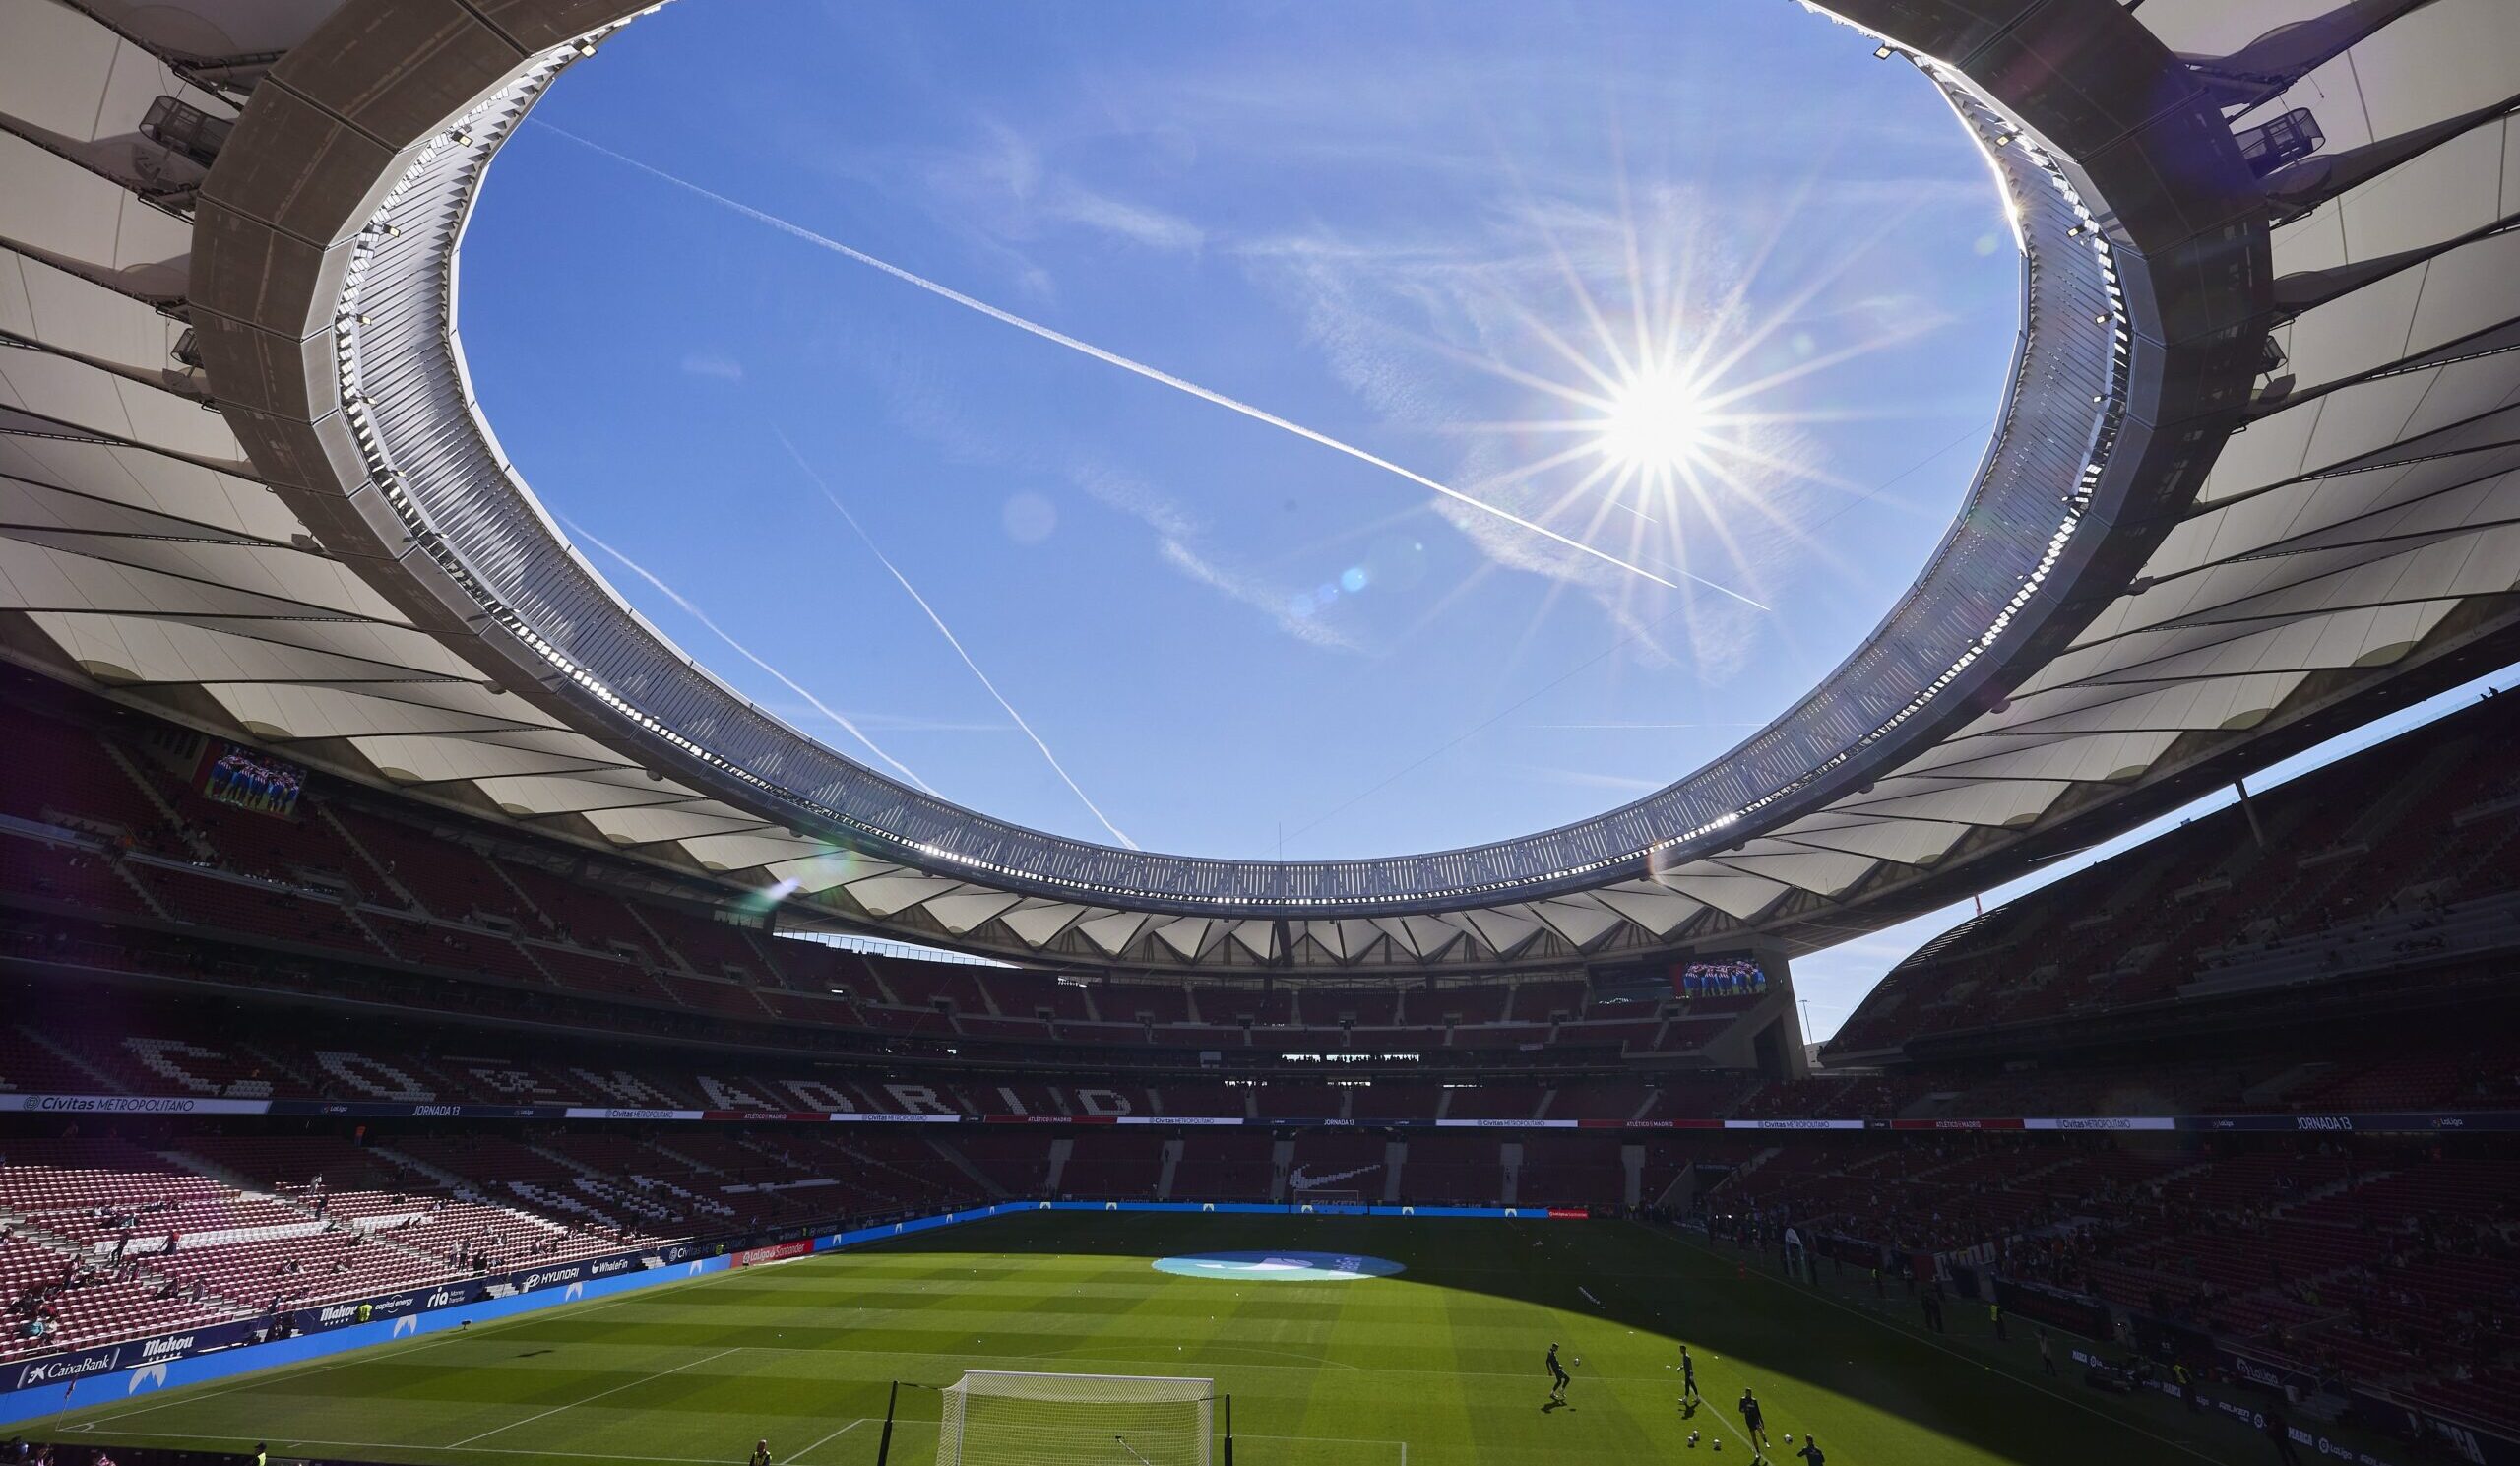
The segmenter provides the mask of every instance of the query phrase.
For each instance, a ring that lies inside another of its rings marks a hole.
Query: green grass
[[[668,1286],[35,1423],[36,1438],[237,1449],[267,1438],[277,1454],[471,1466],[740,1462],[762,1434],[782,1462],[849,1466],[873,1462],[890,1380],[949,1384],[966,1368],[1208,1375],[1228,1395],[1240,1466],[1431,1466],[1447,1462],[1750,1461],[1732,1402],[1754,1386],[1777,1434],[1816,1433],[1833,1466],[2118,1466],[2129,1461],[2255,1460],[2266,1447],[2237,1427],[2035,1377],[2025,1347],[1916,1335],[1907,1305],[1797,1289],[1694,1244],[1624,1223],[1065,1214],[1009,1216],[870,1248]],[[1405,1274],[1366,1281],[1267,1283],[1175,1277],[1149,1266],[1166,1254],[1273,1247],[1360,1252],[1404,1262]],[[933,1458],[935,1396],[907,1391],[893,1462]],[[1695,1351],[1707,1407],[1685,1422],[1675,1406],[1677,1342]],[[1575,1374],[1568,1410],[1546,1411],[1542,1357],[1553,1339]]]

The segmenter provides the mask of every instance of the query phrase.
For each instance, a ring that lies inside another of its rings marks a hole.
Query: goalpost
[[[973,1370],[942,1390],[935,1457],[938,1466],[1215,1466],[1216,1412],[1221,1403],[1226,1410],[1222,1466],[1231,1466],[1229,1399],[1219,1396],[1208,1378]],[[893,1412],[889,1407],[877,1460],[887,1462],[893,1435]]]

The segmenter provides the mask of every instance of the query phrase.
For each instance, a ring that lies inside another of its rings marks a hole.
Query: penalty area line
[[[468,1447],[473,1442],[654,1381],[714,1361],[739,1351],[743,1346],[734,1346],[596,1393],[579,1400],[544,1410],[536,1414],[474,1434],[453,1443],[444,1449],[453,1450]]]
[[[1263,1434],[1247,1433],[1236,1433],[1234,1438],[1245,1440],[1273,1440],[1301,1443],[1376,1445],[1397,1447],[1399,1454],[1399,1466],[1407,1466],[1409,1443],[1404,1439],[1365,1437],[1332,1437],[1305,1435]]]
[[[396,1441],[366,1441],[294,1437],[275,1443],[283,1446],[311,1445],[328,1448],[416,1452],[442,1454],[482,1454],[563,1459],[583,1459],[655,1464],[659,1466],[724,1466],[723,1458],[701,1458],[626,1454],[618,1451],[589,1452],[530,1448],[477,1446],[458,1447]],[[200,1435],[168,1433],[117,1432],[116,1435],[133,1439],[199,1440]]]
[[[867,1418],[862,1417],[851,1420],[817,1439],[788,1458],[788,1463],[792,1466],[802,1462],[803,1458],[830,1441],[865,1423]]]
[[[309,1368],[284,1367],[251,1371],[234,1383],[197,1393],[185,1393],[183,1385],[161,1393],[147,1405],[72,1424],[64,1430],[92,1433],[114,1422],[180,1405],[185,1405],[269,1384],[284,1372],[290,1378],[303,1378],[361,1363],[373,1363],[382,1355],[376,1351],[392,1349],[391,1344],[350,1351],[348,1357]],[[393,1357],[401,1358],[456,1341],[460,1334],[450,1329],[443,1337],[432,1339],[411,1348],[393,1351]],[[102,1406],[88,1406],[83,1409],[109,1408]],[[55,1419],[68,1412],[56,1412]]]
[[[250,1370],[233,1383],[203,1391],[197,1386],[179,1386],[159,1391],[150,1404],[78,1423],[63,1429],[90,1432],[121,1420],[240,1391],[303,1378],[359,1364],[402,1359],[448,1344],[483,1338],[548,1316],[541,1309],[490,1322],[476,1330],[466,1324],[440,1330],[435,1337],[424,1336],[350,1349],[342,1357],[318,1365],[311,1361]],[[568,1317],[583,1318],[636,1302],[648,1301],[666,1290],[719,1281],[721,1277],[686,1277],[602,1302],[562,1306]],[[110,1409],[108,1404],[96,1404],[53,1413],[53,1421],[81,1410]]]

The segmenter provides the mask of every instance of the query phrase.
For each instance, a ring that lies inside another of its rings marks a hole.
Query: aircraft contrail
[[[714,621],[705,611],[637,561],[561,515],[560,522],[576,538],[594,545],[655,588],[741,656],[796,694],[831,722],[847,731],[872,753],[929,796],[943,797],[914,772],[889,754],[850,720],[822,702],[810,691],[758,656]]]
[[[1032,335],[1336,451],[1577,551],[1670,589],[1677,585],[1660,575],[1364,450],[1231,397],[1070,336],[969,295],[804,227],[548,123],[531,117],[527,120],[557,136],[770,226]]]
[[[828,483],[776,425],[771,429],[799,469],[857,535],[861,542],[923,612],[976,679],[1031,741],[1070,791],[1115,840],[1131,850],[1140,848],[1100,809],[1024,717],[1017,711],[976,664],[938,612],[888,557]]]

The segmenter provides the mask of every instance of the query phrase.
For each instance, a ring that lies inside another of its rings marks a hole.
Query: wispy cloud
[[[1544,766],[1507,766],[1508,771],[1542,782],[1577,787],[1608,790],[1631,796],[1650,794],[1664,787],[1668,781],[1611,774],[1603,771]]]
[[[560,521],[572,536],[595,546],[647,583],[744,659],[793,692],[821,716],[843,730],[875,756],[924,792],[933,795],[937,792],[914,772],[876,744],[855,721],[835,710],[728,633],[692,601],[631,557],[563,516]]]
[[[1684,731],[1726,729],[1751,729],[1763,726],[1755,722],[1674,723],[1666,722],[1595,722],[1591,723],[1544,723],[1523,725],[1527,729],[1543,731]]]
[[[1281,632],[1307,645],[1340,652],[1364,653],[1370,649],[1328,617],[1298,614],[1294,608],[1309,587],[1250,570],[1217,544],[1206,524],[1161,487],[1092,452],[1061,443],[1009,444],[976,421],[966,399],[920,371],[889,368],[873,377],[875,388],[892,422],[936,447],[956,463],[990,466],[1025,474],[1054,474],[1098,503],[1139,522],[1152,531],[1151,548],[1161,565],[1267,618]]]
[[[1831,351],[1802,334],[1820,329],[1845,359],[1932,329],[1941,319],[1919,302],[1885,295],[1805,319],[1796,300],[1755,315],[1749,286],[1761,264],[1726,242],[1747,229],[1727,200],[1669,185],[1597,199],[1601,180],[1554,180],[1547,192],[1521,192],[1494,205],[1478,229],[1441,233],[1402,220],[1375,229],[1319,225],[1237,242],[1233,249],[1256,280],[1291,302],[1336,377],[1382,419],[1455,444],[1445,477],[1518,518],[1559,524],[1680,586],[1689,606],[1675,649],[1645,629],[1657,610],[1632,583],[1554,545],[1438,503],[1435,508],[1496,567],[1543,576],[1593,601],[1649,663],[1686,656],[1700,675],[1716,682],[1739,673],[1768,636],[1768,582],[1820,548],[1799,527],[1827,507],[1822,495],[1856,491],[1826,472],[1814,423],[1828,414],[1765,410],[1749,395],[1820,368]],[[1711,388],[1741,397],[1722,434],[1676,486],[1652,492],[1608,476],[1577,436],[1641,352],[1692,361],[1754,360]],[[1556,422],[1478,422],[1439,388],[1467,366],[1567,402]],[[1854,242],[1836,268],[1861,254]],[[1550,321],[1579,323],[1563,334]]]
[[[1158,557],[1173,570],[1268,617],[1280,631],[1311,646],[1347,652],[1363,652],[1363,646],[1320,615],[1297,614],[1293,607],[1301,587],[1281,583],[1222,563],[1201,546],[1205,532],[1193,517],[1151,485],[1107,465],[1087,462],[1070,466],[1070,480],[1101,504],[1140,521],[1156,534]]]
[[[682,372],[688,376],[739,384],[745,377],[745,370],[741,362],[721,351],[695,351],[684,355],[680,364]]]
[[[1061,188],[1045,205],[1052,217],[1116,236],[1145,247],[1166,251],[1198,250],[1208,237],[1205,230],[1188,220],[1150,205],[1131,202],[1072,185]]]
[[[1336,437],[989,303],[788,221],[547,123],[536,123],[555,135],[769,226],[1038,338],[1342,454],[1435,493],[1442,499],[1666,588],[1677,589],[1675,582],[1604,549]],[[1692,580],[1700,579],[1684,569],[1678,573]]]
[[[917,734],[1001,734],[1019,732],[1011,722],[943,718],[866,710],[846,710],[849,718],[859,727],[883,733]],[[796,721],[814,712],[809,706],[770,704],[765,709],[779,717]]]
[[[878,188],[909,207],[922,210],[937,227],[984,255],[1017,262],[1016,279],[1035,294],[1024,253],[1060,229],[1081,229],[1127,247],[1166,253],[1195,252],[1209,243],[1210,229],[1182,214],[1089,179],[1073,161],[1056,156],[1089,136],[1031,117],[1021,127],[984,116],[967,124],[972,135],[967,141],[947,146],[867,148],[844,155],[818,154],[814,165],[850,181]]]
[[[782,430],[772,430],[792,461],[924,614],[976,680],[1034,745],[1050,768],[1091,814],[1119,844],[1135,850],[1135,842],[1114,824],[1081,787],[1043,739],[983,671],[961,641],[929,602],[882,550],[852,513]]]

